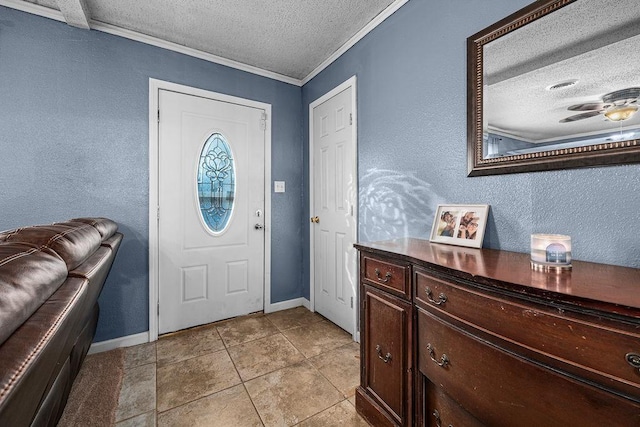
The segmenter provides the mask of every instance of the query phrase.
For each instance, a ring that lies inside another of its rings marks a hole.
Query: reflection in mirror
[[[514,172],[638,161],[638,140],[640,136],[640,116],[638,112],[640,93],[640,8],[637,0],[541,0],[469,39],[470,66],[478,67],[470,73],[470,89],[475,105],[470,105],[470,131],[470,175]],[[628,151],[630,145],[636,152],[635,156],[618,157],[615,161],[585,160],[592,151],[606,150],[620,146]],[[485,166],[489,168],[508,166],[507,170],[478,172]]]

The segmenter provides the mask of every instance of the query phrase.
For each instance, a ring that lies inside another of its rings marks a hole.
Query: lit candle
[[[545,270],[560,269],[566,269],[571,268],[571,236],[553,234],[531,234],[531,262],[532,268]]]

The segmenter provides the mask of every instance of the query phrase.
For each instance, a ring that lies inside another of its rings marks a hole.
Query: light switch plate
[[[274,192],[277,193],[284,193],[285,191],[285,181],[274,181]]]

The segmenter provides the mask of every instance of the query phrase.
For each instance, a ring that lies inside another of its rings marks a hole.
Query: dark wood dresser
[[[640,427],[640,269],[574,261],[572,270],[560,273],[538,272],[530,268],[529,254],[432,244],[425,240],[407,238],[354,246],[360,251],[360,290],[361,384],[356,393],[356,408],[374,426],[430,426],[445,427],[490,426],[520,427],[587,426]]]

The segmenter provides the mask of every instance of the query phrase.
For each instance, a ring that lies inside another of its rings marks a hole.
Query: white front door
[[[357,194],[357,181],[355,163],[355,145],[352,98],[354,88],[349,86],[325,101],[321,99],[317,105],[311,104],[312,125],[313,195],[312,217],[314,286],[314,309],[345,330],[353,334],[355,327],[355,316],[357,280],[357,253],[353,247],[356,237],[356,216],[355,209]]]
[[[264,256],[264,189],[265,117],[262,109],[164,90],[159,91],[159,154],[158,175],[159,225],[158,229],[159,251],[159,333],[165,333],[257,311],[263,310]]]

